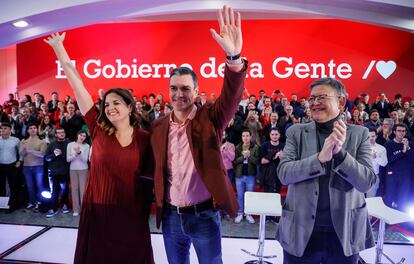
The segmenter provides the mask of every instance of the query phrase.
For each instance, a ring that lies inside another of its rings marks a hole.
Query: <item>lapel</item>
[[[309,157],[310,156],[318,152],[318,147],[315,122],[312,122],[305,126],[305,127],[302,134],[301,132],[301,137],[299,142],[303,142],[303,144],[300,148],[301,154],[301,158]]]
[[[351,142],[352,136],[351,138],[352,133],[350,129],[348,128],[350,127],[347,123],[346,127],[347,126],[346,134],[346,138],[344,146],[343,146],[345,150],[347,150],[351,148],[352,148]]]
[[[165,173],[167,169],[167,153],[168,143],[169,123],[171,113],[164,117],[164,118],[160,124],[159,133],[156,138],[157,143],[158,147],[156,148],[159,152],[158,154],[161,159],[161,163],[159,164],[163,164],[163,169]]]

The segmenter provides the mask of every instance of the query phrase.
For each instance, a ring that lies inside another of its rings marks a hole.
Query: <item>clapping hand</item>
[[[236,19],[235,14],[232,8],[225,5],[222,10],[218,10],[218,21],[220,29],[220,35],[214,29],[210,29],[212,36],[225,52],[229,56],[234,56],[240,54],[242,49],[242,42],[241,21],[241,17],[239,12],[236,13]]]
[[[341,151],[342,147],[345,142],[346,138],[346,132],[347,128],[345,123],[341,120],[339,120],[334,122],[334,126],[332,134],[329,136],[332,136],[334,140],[335,144],[335,146],[333,150],[333,154],[336,154]]]

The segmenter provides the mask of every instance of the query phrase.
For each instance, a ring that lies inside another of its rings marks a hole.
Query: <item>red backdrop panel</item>
[[[343,81],[352,97],[362,92],[368,92],[374,97],[381,91],[385,91],[392,98],[396,92],[411,97],[414,80],[414,35],[407,32],[360,23],[337,20],[273,20],[269,21],[243,21],[243,35],[244,39],[243,56],[247,57],[251,66],[246,86],[251,93],[257,94],[260,89],[265,89],[269,95],[274,89],[281,89],[286,95],[295,92],[302,96],[307,96],[309,84],[315,79],[321,77],[324,68],[326,75],[333,75]],[[162,93],[168,97],[168,81],[166,64],[180,65],[186,63],[190,64],[200,78],[200,91],[219,94],[222,79],[219,75],[219,65],[224,62],[224,54],[209,34],[209,27],[217,27],[215,20],[190,22],[128,23],[94,25],[67,31],[65,45],[72,60],[76,60],[76,65],[84,81],[85,85],[96,98],[98,88],[124,87],[133,89],[135,94],[139,96],[150,93]],[[17,67],[19,94],[32,94],[36,91],[41,91],[49,99],[51,91],[58,91],[61,95],[72,94],[66,79],[55,78],[60,74],[51,48],[40,39],[17,45]],[[111,76],[113,68],[117,68],[117,60],[121,60],[124,65],[121,73],[125,78]],[[106,79],[101,72],[105,67]]]

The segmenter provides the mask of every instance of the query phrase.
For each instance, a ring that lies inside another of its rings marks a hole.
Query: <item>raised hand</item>
[[[222,48],[228,56],[234,56],[240,54],[242,49],[242,40],[241,21],[241,17],[239,12],[236,13],[236,19],[234,12],[232,8],[225,5],[222,10],[218,10],[218,21],[220,29],[220,35],[213,29],[209,29],[213,37]]]
[[[44,42],[48,44],[53,48],[55,48],[57,45],[62,44],[65,38],[66,32],[65,32],[60,35],[59,33],[55,33],[51,35],[46,39],[44,39]]]

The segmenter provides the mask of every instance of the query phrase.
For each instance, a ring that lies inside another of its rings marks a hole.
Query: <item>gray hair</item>
[[[339,96],[344,96],[346,99],[346,90],[344,85],[338,80],[334,78],[327,77],[325,78],[321,78],[311,83],[310,88],[311,90],[315,87],[319,85],[327,85],[331,87],[336,91]]]

